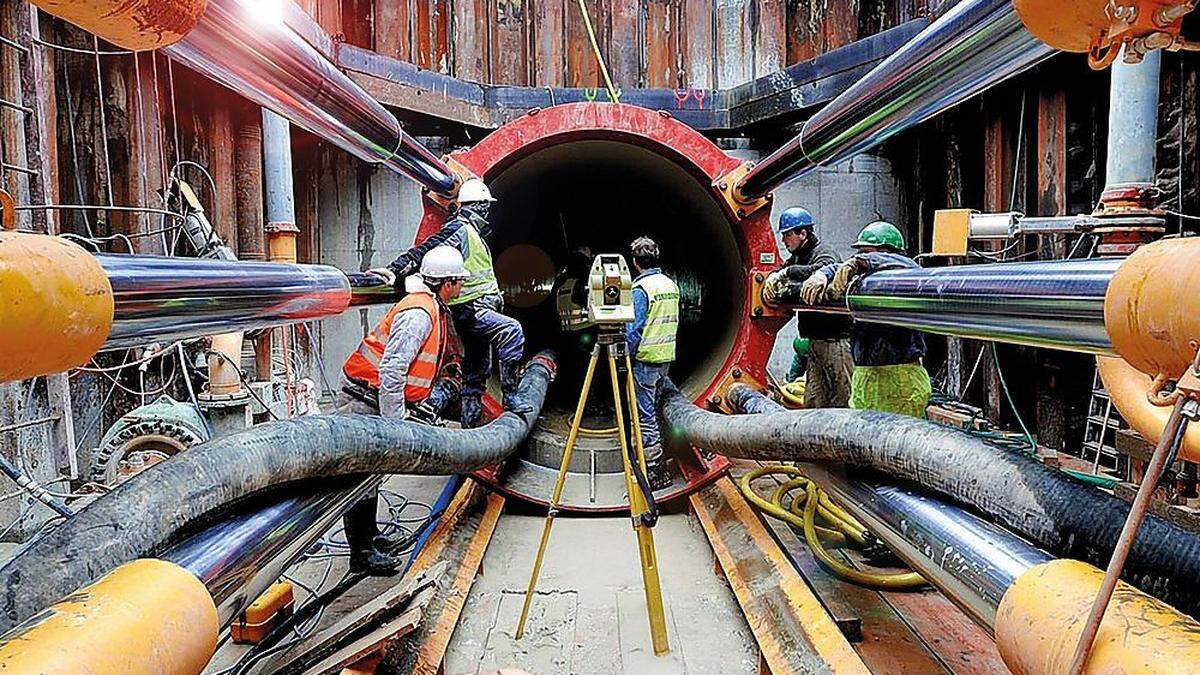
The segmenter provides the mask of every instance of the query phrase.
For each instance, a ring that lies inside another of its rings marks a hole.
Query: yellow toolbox
[[[295,603],[292,585],[287,582],[280,582],[273,585],[242,612],[231,626],[231,637],[234,642],[240,644],[258,644],[279,624],[294,613]]]

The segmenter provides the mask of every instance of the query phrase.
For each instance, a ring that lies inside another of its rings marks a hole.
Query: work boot
[[[351,551],[349,558],[349,573],[361,573],[371,576],[377,576],[382,577],[395,575],[398,571],[402,561],[400,557],[385,553],[374,548],[363,551]]]
[[[645,448],[647,479],[653,491],[657,491],[669,487],[673,482],[673,478],[670,473],[663,452],[662,446],[657,444]]]
[[[378,534],[373,539],[374,548],[378,551],[388,554],[394,554],[407,548],[411,545],[415,538],[415,534],[407,533],[403,531],[398,531],[388,534]]]
[[[521,379],[522,369],[519,361],[509,363],[501,363],[499,368],[502,397],[502,402],[505,409],[518,413],[530,412],[529,408],[515,395]]]

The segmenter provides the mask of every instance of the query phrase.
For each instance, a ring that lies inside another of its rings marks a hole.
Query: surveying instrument
[[[580,432],[586,403],[602,351],[606,354],[612,389],[615,419],[633,528],[636,534],[654,653],[659,656],[669,652],[663,602],[652,528],[657,522],[658,512],[646,474],[646,464],[637,409],[635,387],[625,334],[625,325],[634,321],[632,278],[626,262],[621,255],[598,255],[593,264],[589,275],[588,320],[598,328],[597,340],[593,348],[554,487],[515,637],[522,639],[553,524],[558,512],[571,458]],[[621,391],[622,376],[624,378],[632,439],[632,443],[626,438],[625,411]]]

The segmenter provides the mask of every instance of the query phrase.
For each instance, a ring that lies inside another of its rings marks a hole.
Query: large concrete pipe
[[[559,270],[570,267],[572,251],[587,246],[593,254],[612,252],[627,254],[632,239],[647,234],[660,243],[665,270],[679,282],[682,293],[682,339],[672,373],[693,401],[707,399],[735,380],[766,382],[765,366],[784,317],[756,317],[753,278],[777,267],[777,242],[770,228],[768,208],[747,214],[722,196],[721,178],[742,165],[700,134],[665,113],[621,104],[571,104],[530,112],[489,135],[472,148],[452,155],[457,162],[486,180],[500,201],[493,207],[490,241],[509,312],[524,323],[529,348],[553,347],[559,355],[561,377],[531,443],[532,449],[493,484],[529,499],[540,502],[548,498],[590,350],[586,335],[561,331],[553,294]],[[624,508],[624,487],[615,435],[585,438],[568,482],[565,507],[587,509]],[[448,215],[440,204],[428,199],[418,241],[439,229]],[[590,501],[592,458],[596,458],[597,500]],[[611,427],[611,415],[586,420],[591,427]],[[678,495],[686,488],[681,477],[663,496]]]

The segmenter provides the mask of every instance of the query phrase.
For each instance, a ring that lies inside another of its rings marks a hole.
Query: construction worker
[[[633,285],[634,321],[626,327],[626,336],[635,384],[639,423],[647,465],[647,477],[653,490],[669,487],[672,481],[665,462],[655,402],[659,382],[668,375],[669,369],[676,356],[676,339],[680,315],[678,285],[659,268],[660,249],[654,241],[647,237],[640,237],[631,244],[631,258],[636,276]]]
[[[851,373],[853,367],[849,339],[852,324],[843,317],[809,313],[798,317],[799,336],[809,338],[809,351],[804,375],[806,383],[804,402],[805,408],[846,407],[849,401]],[[797,289],[815,272],[825,266],[842,262],[842,257],[831,247],[823,243],[816,234],[814,220],[810,212],[800,207],[792,207],[781,213],[778,229],[790,255],[784,266],[770,274],[763,289],[768,302]]]
[[[503,314],[503,301],[493,267],[492,255],[485,239],[489,232],[488,218],[491,206],[496,200],[482,179],[472,178],[464,182],[458,194],[459,210],[436,234],[398,257],[389,267],[398,279],[412,272],[423,255],[437,245],[451,246],[461,253],[470,276],[463,285],[461,296],[448,302],[455,327],[464,347],[461,422],[467,428],[479,426],[483,420],[482,399],[491,371],[493,349],[498,355],[501,387],[506,408],[511,408],[519,377],[524,348],[524,331],[516,320]]]
[[[919,332],[904,328],[862,323],[856,323],[853,330],[852,351],[855,367],[852,377],[850,404],[852,408],[885,411],[917,417],[924,417],[931,394],[930,378],[921,361],[927,351],[923,335]],[[812,274],[802,285],[801,296],[804,303],[814,305],[827,298],[842,298],[855,277],[883,270],[917,268],[917,263],[904,254],[905,245],[902,233],[891,223],[879,221],[866,226],[853,246],[859,253],[843,263],[826,265]]]
[[[421,261],[420,273],[405,277],[406,297],[392,307],[344,364],[342,389],[338,398],[338,412],[380,415],[387,418],[408,419],[409,407],[424,404],[429,400],[446,361],[452,339],[447,303],[458,297],[469,274],[459,250],[441,245],[428,252]],[[350,571],[379,575],[392,574],[401,561],[391,553],[400,542],[400,538],[381,535],[377,526],[378,490],[365,496],[348,511],[344,519],[347,542],[350,548]]]

